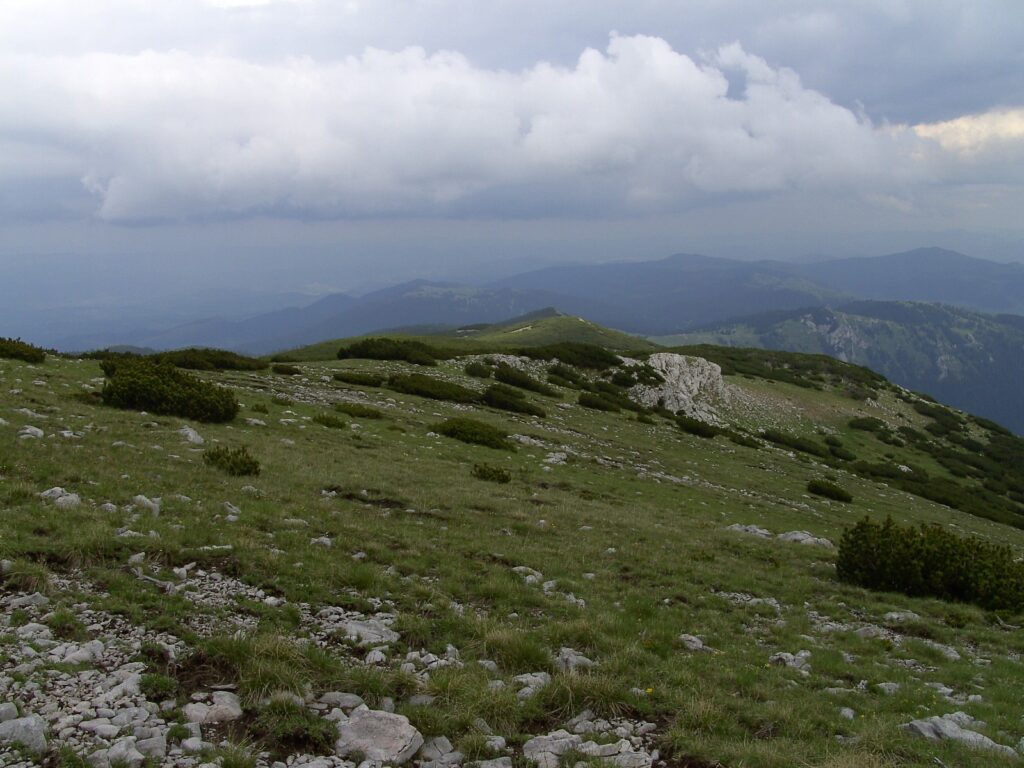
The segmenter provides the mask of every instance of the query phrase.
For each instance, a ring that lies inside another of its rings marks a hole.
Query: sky
[[[677,252],[778,259],[879,254],[928,244],[956,248],[975,255],[1024,260],[1024,6],[1019,0],[672,0],[165,0],[2,0],[0,12],[0,301],[8,313],[65,306],[207,307],[229,292],[251,296],[364,290],[416,277],[481,280],[549,263],[659,258]]]

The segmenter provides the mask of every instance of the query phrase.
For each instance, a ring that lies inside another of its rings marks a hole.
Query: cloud
[[[97,216],[116,221],[272,214],[306,216],[444,215],[467,210],[498,216],[505,205],[535,214],[560,211],[531,210],[531,200],[584,212],[674,210],[720,195],[768,194],[788,190],[872,189],[879,193],[922,176],[921,137],[911,131],[880,126],[804,86],[794,71],[774,67],[732,43],[699,60],[678,52],[657,36],[612,36],[606,50],[586,49],[571,67],[540,63],[520,71],[480,68],[458,52],[368,49],[360,55],[325,63],[302,57],[270,62],[184,52],[98,53],[67,57],[16,56],[0,60],[0,141],[62,158],[59,168],[71,167],[97,201]],[[742,83],[734,94],[729,79]],[[23,162],[17,173],[32,174]]]
[[[1010,144],[1024,144],[1024,109],[999,109],[981,114],[963,116],[953,120],[914,126],[914,132],[919,136],[937,141],[944,149],[965,154],[975,154],[998,146]]]

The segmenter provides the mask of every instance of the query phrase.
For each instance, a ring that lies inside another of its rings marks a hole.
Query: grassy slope
[[[559,315],[483,326],[469,330],[450,331],[427,335],[397,331],[385,331],[355,338],[330,340],[283,353],[283,357],[299,361],[324,361],[334,359],[338,348],[359,338],[385,336],[393,338],[417,339],[429,344],[452,349],[467,354],[479,351],[513,350],[517,348],[569,341],[595,344],[619,351],[643,351],[656,349],[657,345],[640,337],[608,329],[578,317]]]
[[[725,766],[900,766],[1006,764],[1012,761],[909,737],[898,726],[911,718],[963,709],[989,723],[985,732],[1003,744],[1020,739],[1021,638],[973,607],[867,592],[835,581],[831,550],[752,538],[723,529],[731,523],[757,524],[778,532],[801,529],[834,539],[861,514],[946,524],[1024,549],[1024,534],[837,471],[857,500],[849,506],[807,496],[804,485],[826,470],[778,449],[748,449],[683,434],[662,420],[652,427],[620,416],[546,404],[550,417],[539,421],[480,409],[479,418],[547,441],[550,449],[522,447],[513,455],[426,435],[439,417],[466,414],[462,407],[376,390],[354,390],[321,380],[337,369],[404,369],[398,364],[352,361],[305,364],[302,378],[259,372],[211,376],[238,389],[245,416],[263,418],[268,426],[198,426],[208,444],[247,445],[264,465],[259,478],[230,478],[203,464],[200,451],[181,443],[179,420],[106,409],[74,397],[100,374],[97,363],[53,360],[38,366],[0,360],[0,461],[1,557],[42,561],[55,570],[80,568],[110,591],[105,606],[186,637],[192,606],[126,576],[123,563],[137,550],[170,567],[197,560],[289,599],[323,605],[386,596],[397,603],[403,647],[442,652],[452,642],[466,659],[494,658],[505,676],[544,668],[543,652],[569,645],[600,662],[597,671],[574,678],[561,676],[539,700],[521,707],[512,693],[488,691],[486,675],[474,665],[433,675],[427,690],[438,697],[432,707],[399,706],[427,735],[445,734],[471,752],[470,723],[481,714],[501,733],[514,738],[551,729],[587,705],[605,714],[629,710],[658,723],[664,754],[721,761]],[[844,426],[851,416],[862,412],[920,426],[924,419],[886,393],[877,409],[832,393],[734,376],[749,397],[735,400],[734,419],[752,425],[779,424],[810,435],[818,425],[836,429],[861,458],[878,458],[895,449]],[[904,608],[921,614],[902,645],[819,629],[813,614],[858,626]],[[318,426],[310,419],[336,400],[370,401],[386,411],[387,419],[339,431]],[[159,518],[100,513],[89,502],[127,504],[137,492],[167,500]],[[584,609],[523,583],[510,568],[527,564],[587,602]],[[55,484],[80,493],[87,503],[72,512],[42,504],[34,495]],[[772,652],[812,650],[810,677],[766,664]],[[408,691],[408,681],[384,674],[360,691],[372,702]],[[510,469],[513,483],[502,487],[472,479],[469,467],[482,460]],[[295,632],[287,609],[258,608],[262,630],[287,637]],[[328,484],[396,500],[392,508],[320,495]],[[956,705],[940,700],[926,682],[942,682],[962,693],[982,693],[983,702]],[[730,591],[777,598],[781,609],[740,607],[719,595]],[[698,634],[716,653],[689,654],[677,642],[679,633]],[[964,657],[952,663],[913,636],[954,644]],[[43,425],[47,439],[20,441],[14,435],[23,424]],[[573,451],[565,467],[543,464],[549,450]],[[128,540],[114,536],[125,525],[159,536]],[[228,524],[221,515],[225,500],[242,508],[240,520]],[[84,432],[80,440],[49,437],[60,427]],[[894,696],[872,687],[888,680],[903,684]],[[863,679],[867,692],[829,694],[825,688],[854,688]],[[336,540],[333,550],[309,545],[320,534]],[[461,376],[457,360],[431,372]],[[295,400],[289,407],[270,402],[275,392]],[[858,712],[853,722],[838,717],[841,705]],[[226,544],[231,552],[202,552],[200,546]],[[19,407],[45,414],[45,421],[15,412]],[[303,518],[308,527],[282,525],[284,518]],[[261,490],[258,498],[241,490],[250,483]],[[910,658],[922,663],[926,672],[906,667]]]

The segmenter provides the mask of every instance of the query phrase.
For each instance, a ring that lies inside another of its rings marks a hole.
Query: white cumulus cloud
[[[654,36],[613,36],[605,50],[586,49],[571,67],[542,63],[517,71],[481,68],[456,51],[375,50],[333,61],[296,58],[266,62],[199,52],[157,51],[51,56],[16,55],[0,58],[0,146],[19,151],[24,161],[0,164],[7,179],[73,174],[96,200],[96,215],[110,221],[136,221],[264,214],[331,217],[397,215],[502,214],[507,208],[535,215],[560,212],[550,206],[585,212],[672,210],[715,196],[762,194],[794,190],[861,190],[883,195],[929,177],[929,156],[947,143],[944,134],[878,125],[805,86],[794,71],[774,67],[734,43],[693,59]]]

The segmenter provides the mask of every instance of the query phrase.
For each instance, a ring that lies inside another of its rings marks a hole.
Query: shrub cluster
[[[535,379],[528,374],[507,364],[501,363],[494,371],[494,378],[502,383],[551,397],[558,397],[558,392],[546,384]]]
[[[245,446],[230,449],[225,446],[215,446],[204,451],[203,459],[206,464],[219,469],[231,475],[236,476],[258,475],[260,471],[260,465],[257,459],[251,455]]]
[[[681,414],[676,416],[676,423],[683,431],[703,438],[710,439],[715,437],[723,432],[720,428],[698,419]]]
[[[514,450],[514,446],[507,438],[507,433],[489,424],[470,418],[459,417],[449,419],[432,427],[432,431],[463,442],[497,449]]]
[[[774,429],[769,429],[762,432],[761,436],[771,442],[801,452],[824,458],[830,457],[830,451],[823,445],[809,438],[788,433]]]
[[[44,350],[21,340],[20,338],[16,339],[0,337],[0,358],[16,359],[31,363],[41,363],[45,361],[46,354]]]
[[[620,411],[619,404],[606,397],[601,394],[590,392],[582,392],[579,396],[578,401],[579,405],[588,408],[607,412],[616,413]]]
[[[912,596],[927,596],[976,604],[988,609],[1019,611],[1024,609],[1024,564],[1017,562],[1010,547],[991,544],[974,537],[962,538],[937,525],[923,525],[917,528],[897,526],[890,517],[882,525],[866,517],[843,534],[838,548],[837,575],[843,581],[876,590],[900,592]]]
[[[648,364],[643,364],[624,367],[614,373],[611,378],[611,382],[621,387],[628,388],[641,384],[653,386],[664,382],[664,377]]]
[[[508,484],[511,480],[511,473],[500,467],[484,463],[478,463],[473,466],[471,472],[472,476],[481,480],[503,484]]]
[[[339,359],[350,359],[354,358],[403,361],[419,365],[432,366],[440,359],[447,359],[448,354],[421,341],[381,337],[363,339],[340,349],[337,355]]]
[[[497,384],[489,387],[482,395],[482,399],[485,404],[497,409],[545,418],[546,413],[542,408],[527,400],[525,394],[520,390],[501,384]]]
[[[807,489],[810,493],[827,498],[845,503],[849,503],[853,501],[853,495],[843,488],[833,483],[823,480],[814,479],[807,484]]]
[[[620,364],[620,358],[613,353],[597,345],[578,342],[562,342],[552,344],[522,349],[518,351],[519,355],[524,356],[537,360],[557,360],[568,365],[595,370],[606,370]]]
[[[372,373],[364,373],[348,371],[342,371],[334,374],[334,380],[355,386],[375,388],[381,387],[386,379],[385,375]]]
[[[205,422],[227,422],[236,416],[240,406],[234,394],[228,389],[204,381],[190,374],[182,372],[168,362],[155,362],[146,358],[105,359],[101,364],[107,378],[101,396],[104,403],[114,407],[139,410],[161,415],[173,415]]]
[[[557,363],[547,368],[547,379],[549,383],[567,388],[571,388],[580,389],[588,382],[579,372],[572,368],[561,363]]]
[[[471,377],[483,379],[487,379],[491,377],[493,373],[493,368],[485,363],[478,361],[470,361],[464,368],[465,374]]]
[[[282,363],[276,363],[271,366],[272,373],[289,376],[300,375],[302,373],[301,369],[293,365]]]
[[[384,418],[384,414],[378,409],[368,406],[356,403],[350,403],[344,402],[335,404],[334,409],[339,412],[357,418],[376,419],[380,419]]]
[[[168,362],[180,368],[196,370],[232,370],[249,371],[266,369],[268,364],[265,360],[244,356],[230,351],[210,348],[188,348],[181,350],[161,353],[153,356],[160,360]]]
[[[314,416],[311,420],[315,423],[328,428],[337,429],[341,429],[347,426],[346,422],[339,418],[330,414],[321,413]]]
[[[471,403],[479,400],[479,394],[475,391],[454,383],[449,382],[422,374],[396,374],[389,377],[387,386],[392,390],[406,394],[415,395],[431,399],[463,403]]]

